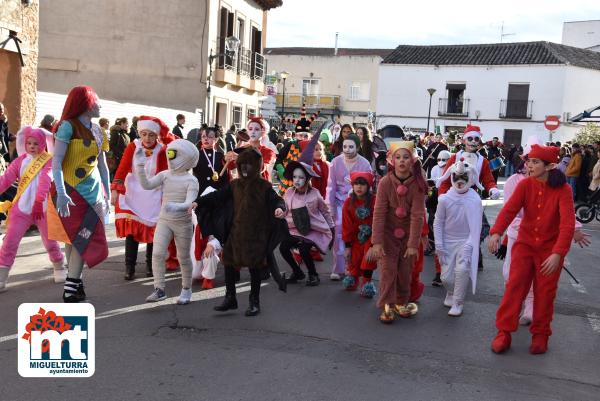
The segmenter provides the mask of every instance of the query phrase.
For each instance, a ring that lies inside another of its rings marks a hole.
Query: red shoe
[[[541,334],[533,334],[531,344],[529,348],[529,352],[532,354],[543,354],[547,352],[548,346],[548,336]]]
[[[510,348],[511,344],[511,334],[506,331],[499,331],[492,343],[491,348],[494,353],[500,354],[506,351]]]
[[[206,277],[203,281],[202,286],[203,289],[213,289],[214,287],[214,283],[212,279],[206,279]]]

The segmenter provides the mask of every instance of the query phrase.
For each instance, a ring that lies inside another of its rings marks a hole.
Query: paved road
[[[141,278],[133,282],[123,282],[123,241],[110,238],[110,258],[101,266],[84,272],[89,301],[95,305],[97,315],[96,374],[90,379],[23,379],[17,373],[17,341],[13,336],[17,328],[17,306],[23,302],[59,302],[62,287],[52,283],[46,255],[37,237],[27,238],[20,251],[8,291],[0,296],[0,377],[2,400],[276,400],[598,400],[600,392],[600,271],[598,267],[600,236],[600,224],[592,223],[584,228],[592,235],[593,246],[583,250],[574,248],[569,256],[570,268],[582,285],[577,285],[564,273],[561,278],[549,354],[534,357],[527,352],[530,340],[528,331],[520,330],[514,337],[511,352],[499,356],[490,352],[490,342],[495,333],[494,315],[502,293],[501,263],[485,255],[485,270],[479,274],[477,295],[468,297],[463,318],[449,318],[442,304],[443,290],[428,286],[433,275],[432,259],[428,257],[422,277],[427,286],[416,317],[386,326],[379,323],[374,301],[362,299],[357,294],[344,292],[339,283],[324,279],[320,287],[291,286],[287,294],[280,293],[270,280],[263,288],[261,316],[254,318],[243,317],[249,289],[248,276],[244,271],[239,288],[240,310],[218,315],[211,310],[223,293],[223,277],[220,271],[215,290],[203,291],[196,285],[193,304],[177,307],[171,299],[158,305],[142,302],[151,290],[151,281]],[[179,294],[179,281],[176,273],[167,284],[167,293],[171,298]],[[492,221],[500,207],[492,201],[485,209]],[[328,269],[327,261],[317,266],[324,278]]]

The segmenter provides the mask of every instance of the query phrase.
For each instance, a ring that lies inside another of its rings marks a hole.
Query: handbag
[[[291,209],[292,219],[296,228],[300,234],[304,235],[308,235],[311,230],[311,226],[309,212],[307,207],[304,206],[299,208]]]

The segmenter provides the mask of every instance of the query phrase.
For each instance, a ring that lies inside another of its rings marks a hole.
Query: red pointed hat
[[[527,158],[533,159],[531,158],[539,159],[546,162],[551,163],[557,163],[559,160],[559,148],[554,146],[545,146],[541,145],[533,144]]]
[[[471,125],[467,125],[467,126],[464,131],[463,137],[467,136],[467,134],[474,135],[476,135],[480,137],[482,136],[480,127],[479,126]]]
[[[353,185],[357,179],[362,178],[368,183],[369,187],[373,186],[374,179],[374,175],[372,173],[368,172],[351,172],[350,175],[350,181]]]

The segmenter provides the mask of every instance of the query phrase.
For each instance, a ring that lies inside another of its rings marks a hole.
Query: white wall
[[[502,138],[505,129],[523,129],[523,144],[530,135],[536,135],[545,139],[549,138],[548,133],[543,126],[543,121],[547,115],[558,115],[562,117],[564,111],[569,111],[574,115],[584,109],[577,111],[581,104],[598,98],[600,91],[600,71],[563,66],[438,66],[389,65],[381,64],[379,74],[379,83],[377,115],[377,127],[389,124],[425,129],[427,124],[427,116],[429,101],[428,87],[438,89],[432,99],[430,131],[437,125],[442,127],[451,126],[466,126],[468,122],[481,126],[486,139],[496,136]],[[533,100],[531,120],[511,120],[499,118],[500,102],[507,97],[509,83],[530,83],[529,99]],[[438,117],[438,99],[447,97],[445,87],[448,82],[466,82],[465,98],[470,99],[469,114],[467,118]],[[576,126],[561,125],[554,135],[553,140],[566,140],[571,138],[577,130]],[[480,110],[480,117],[476,119],[475,110]]]
[[[563,25],[562,44],[582,48],[588,48],[600,45],[600,20],[592,20],[590,21],[583,21],[565,22]]]

